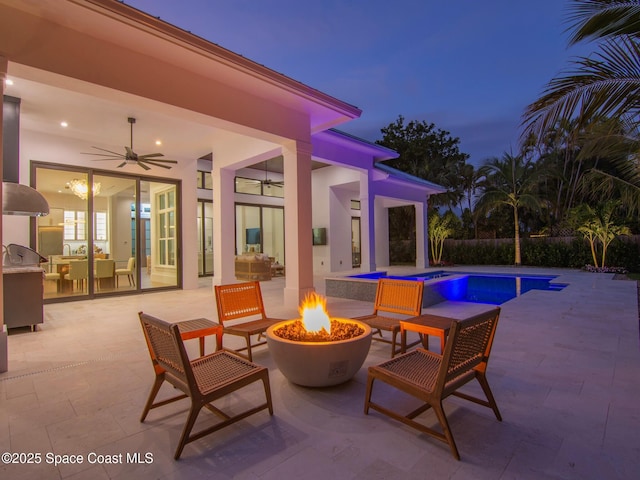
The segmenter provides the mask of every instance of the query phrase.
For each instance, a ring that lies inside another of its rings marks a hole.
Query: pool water
[[[532,290],[559,291],[567,285],[550,283],[556,276],[546,277],[482,275],[471,275],[449,282],[443,282],[443,285],[450,284],[439,292],[448,300],[499,305],[528,292]]]
[[[397,279],[420,280],[432,280],[430,279],[445,277],[452,274],[444,271],[439,271],[422,273],[414,275],[405,276],[401,276],[389,275],[384,271],[380,271],[376,272],[372,272],[348,276],[350,278],[373,279],[386,278]]]
[[[428,280],[442,278],[441,282],[431,283],[426,287],[444,300],[494,304],[499,305],[528,292],[532,290],[561,291],[567,284],[551,283],[557,276],[509,275],[473,273],[437,271],[417,275],[399,276],[388,275],[384,272],[373,272],[351,276],[351,278],[372,279],[387,278],[417,280]],[[452,275],[461,275],[455,278],[446,278]]]

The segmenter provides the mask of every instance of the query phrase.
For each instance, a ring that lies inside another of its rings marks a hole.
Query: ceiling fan
[[[172,167],[164,164],[177,164],[177,160],[163,159],[157,158],[165,156],[161,153],[155,153],[140,155],[133,151],[133,126],[136,122],[136,118],[128,117],[128,121],[131,129],[130,147],[125,146],[125,154],[120,153],[98,147],[93,146],[91,147],[114,156],[108,156],[104,153],[98,153],[82,152],[83,154],[101,156],[106,158],[99,158],[94,160],[98,161],[125,160],[116,167],[120,168],[129,164],[136,164],[146,170],[150,170],[150,166],[155,166],[167,169]]]
[[[269,187],[270,186],[276,186],[282,188],[284,183],[284,181],[279,181],[273,180],[269,178],[268,164],[268,160],[264,162],[265,172],[265,179],[263,182],[263,184]]]

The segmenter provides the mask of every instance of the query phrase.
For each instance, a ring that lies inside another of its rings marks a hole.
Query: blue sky
[[[479,166],[486,158],[517,150],[521,116],[526,106],[538,97],[549,80],[567,67],[570,58],[591,53],[593,45],[567,48],[566,17],[569,0],[537,0],[533,2],[518,0],[460,0],[453,2],[438,0],[365,0],[308,2],[297,0],[125,0],[126,3],[364,110],[361,118],[339,128],[372,142],[381,138],[380,129],[392,123],[402,114],[406,120],[427,121],[461,139],[461,151],[471,155],[471,162]]]

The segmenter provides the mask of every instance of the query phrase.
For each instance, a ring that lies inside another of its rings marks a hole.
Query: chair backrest
[[[416,316],[421,314],[423,298],[424,281],[418,281],[381,278],[378,282],[374,311],[374,315],[381,311],[402,314],[410,316]]]
[[[501,308],[497,307],[463,320],[453,321],[445,346],[443,356],[442,365],[437,384],[438,388],[443,388],[448,382],[473,369],[486,367],[491,350]]]
[[[135,268],[135,257],[130,257],[127,264],[127,270],[131,271],[133,272]]]
[[[195,384],[195,380],[189,359],[184,346],[177,324],[172,324],[139,311],[139,316],[153,365],[157,372],[161,369],[165,371],[170,375],[186,386],[190,388]]]
[[[106,278],[114,276],[115,267],[115,263],[113,259],[95,259],[95,278]]]
[[[221,324],[228,320],[259,315],[264,319],[266,317],[259,282],[254,281],[241,283],[215,286],[215,292],[218,317]]]
[[[69,263],[69,273],[67,278],[71,280],[77,280],[81,279],[88,278],[88,260],[71,260]]]

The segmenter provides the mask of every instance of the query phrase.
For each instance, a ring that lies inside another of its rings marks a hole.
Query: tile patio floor
[[[636,282],[611,280],[611,275],[556,270],[568,287],[559,292],[533,291],[504,304],[487,375],[504,420],[498,423],[490,410],[453,397],[444,402],[462,460],[457,462],[444,444],[376,413],[362,414],[367,366],[388,358],[388,346],[374,343],[364,366],[350,383],[326,389],[309,389],[292,385],[278,372],[265,346],[255,352],[254,361],[269,367],[275,413],[272,418],[265,411],[186,446],[180,462],[172,459],[189,403],[184,401],[152,411],[144,424],[137,421],[154,376],[136,313],[140,310],[173,321],[199,317],[216,318],[211,287],[45,306],[45,324],[36,332],[14,332],[9,337],[9,372],[0,375],[0,452],[39,452],[44,456],[40,465],[0,465],[1,479],[229,479],[431,479],[640,479],[640,357]],[[297,314],[282,307],[283,278],[261,283],[269,315],[287,319]],[[86,458],[90,452],[109,455],[150,452],[153,460],[150,464],[89,464]],[[332,298],[327,302],[332,316],[351,316],[370,312],[371,304]],[[425,310],[460,318],[487,306],[446,302]],[[52,466],[45,461],[45,453],[84,455],[84,464]],[[260,397],[259,387],[221,401],[223,407]],[[411,410],[412,400],[396,394],[393,400]],[[188,341],[189,352],[197,353],[197,340]],[[204,410],[198,424],[204,423],[212,417]],[[317,291],[324,291],[324,280],[317,278]],[[424,417],[436,423],[432,412]],[[380,395],[389,393],[378,386]],[[164,395],[173,393],[163,386]]]

